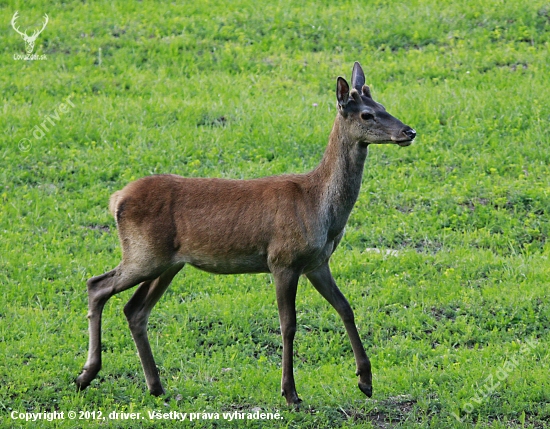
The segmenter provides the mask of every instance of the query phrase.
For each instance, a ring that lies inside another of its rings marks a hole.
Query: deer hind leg
[[[296,331],[296,316],[295,303],[299,274],[288,270],[273,273],[275,279],[277,300],[283,345],[281,392],[285,398],[288,405],[299,404],[302,400],[298,397],[295,385],[293,370],[293,343]]]
[[[175,275],[183,268],[184,264],[182,263],[169,268],[157,278],[151,281],[147,281],[142,283],[123,309],[126,316],[133,338],[137,348],[149,391],[153,395],[158,396],[165,393],[161,383],[148,338],[147,331],[147,325],[150,313],[152,309],[167,289]]]
[[[371,365],[362,344],[355,324],[353,310],[344,296],[338,288],[331,274],[328,264],[325,264],[316,270],[307,274],[307,277],[313,285],[328,302],[333,306],[340,316],[343,321],[351,343],[357,367],[356,374],[360,377],[358,385],[361,391],[368,397],[372,397],[372,380]]]
[[[137,269],[129,269],[122,263],[114,269],[99,276],[87,280],[88,302],[89,344],[88,357],[81,374],[77,377],[76,382],[78,390],[82,390],[89,386],[91,382],[97,375],[101,367],[101,321],[103,308],[108,300],[114,295],[147,280],[155,278],[159,273],[145,273],[141,270]]]

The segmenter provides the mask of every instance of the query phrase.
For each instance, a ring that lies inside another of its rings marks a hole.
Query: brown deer
[[[362,345],[354,320],[354,312],[332,278],[328,260],[342,238],[347,220],[359,194],[368,144],[393,143],[403,146],[409,146],[417,134],[414,130],[389,114],[382,105],[374,101],[359,63],[354,63],[351,92],[345,79],[338,76],[336,93],[338,111],[323,159],[315,169],[305,174],[284,175],[250,180],[234,180],[207,178],[185,178],[174,175],[157,175],[139,179],[112,195],[109,207],[116,220],[123,255],[121,263],[113,270],[88,280],[87,285],[89,305],[89,355],[82,372],[75,381],[79,389],[85,389],[96,376],[101,366],[101,318],[103,307],[111,296],[134,286],[141,284],[123,309],[139,354],[150,394],[161,395],[164,391],[147,336],[147,325],[150,312],[166,290],[174,277],[187,264],[215,274],[270,273],[274,276],[282,339],[282,393],[289,405],[301,402],[296,391],[293,370],[293,342],[296,330],[295,301],[299,277],[303,274],[340,315],[349,336],[355,358],[360,390],[370,398],[372,394],[371,365]]]

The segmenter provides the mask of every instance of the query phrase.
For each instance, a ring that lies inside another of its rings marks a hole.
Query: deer
[[[214,274],[270,273],[274,280],[282,341],[282,367],[281,392],[289,406],[301,403],[296,390],[293,369],[293,349],[297,320],[295,304],[299,279],[303,274],[337,312],[344,323],[354,354],[359,389],[368,397],[372,397],[372,379],[371,364],[363,346],[356,325],[352,308],[338,287],[329,268],[329,259],[343,237],[345,227],[360,190],[364,165],[369,145],[391,143],[408,147],[416,136],[416,131],[388,113],[384,107],[373,99],[361,65],[357,62],[353,66],[351,90],[344,77],[338,77],[336,87],[337,113],[325,152],[318,166],[306,174],[291,174],[251,179],[189,178],[168,174],[147,176],[130,183],[110,197],[109,208],[115,219],[122,251],[122,260],[115,269],[87,280],[89,339],[88,358],[75,384],[80,391],[88,387],[101,368],[101,321],[104,305],[113,295],[140,285],[124,307],[124,312],[139,355],[149,392],[157,397],[165,394],[148,339],[147,324],[152,309],[167,289],[176,274],[186,265]]]
[[[12,17],[11,24],[14,30],[20,35],[21,35],[26,45],[26,50],[27,54],[32,54],[34,47],[35,42],[38,36],[45,28],[49,20],[47,13],[44,16],[44,20],[42,28],[39,30],[34,30],[32,35],[30,36],[27,35],[26,32],[21,32],[16,26],[16,21],[18,17],[18,11],[16,11]]]

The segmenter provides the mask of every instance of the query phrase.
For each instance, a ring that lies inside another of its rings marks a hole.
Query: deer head
[[[26,32],[21,32],[16,26],[16,20],[18,17],[18,11],[16,11],[13,16],[11,22],[12,27],[17,33],[21,35],[26,44],[26,51],[29,55],[33,52],[34,48],[34,44],[38,36],[45,28],[47,24],[49,19],[47,14],[44,15],[44,22],[42,28],[39,30],[34,30],[31,36],[27,35]]]
[[[353,136],[355,141],[365,144],[395,143],[401,146],[407,146],[411,144],[416,135],[415,130],[404,124],[398,119],[388,113],[383,105],[373,100],[370,89],[365,83],[365,76],[360,64],[355,62],[352,74],[352,86],[351,91],[346,80],[338,76],[337,85],[337,97],[339,113],[344,119],[348,127],[348,132]]]

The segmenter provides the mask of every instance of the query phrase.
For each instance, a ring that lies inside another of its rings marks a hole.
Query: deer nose
[[[413,140],[416,136],[416,131],[413,129],[409,127],[403,131],[403,135],[404,134],[411,140]]]

